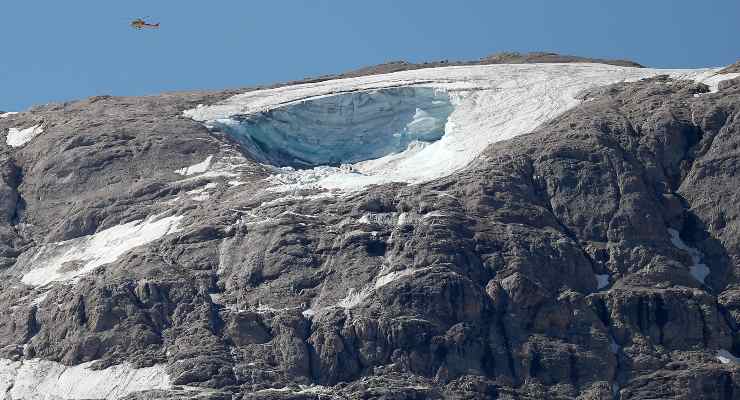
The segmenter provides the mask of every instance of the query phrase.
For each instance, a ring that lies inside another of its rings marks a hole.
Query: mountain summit
[[[740,143],[740,71],[733,67],[686,70],[651,69],[626,61],[605,61],[541,53],[506,53],[469,63],[391,63],[344,74],[264,88],[138,97],[99,96],[80,101],[38,106],[21,113],[0,113],[0,273],[0,392],[8,399],[704,399],[730,400],[740,397]]]

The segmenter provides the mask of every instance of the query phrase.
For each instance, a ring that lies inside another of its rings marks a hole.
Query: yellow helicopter
[[[139,30],[146,29],[159,29],[160,25],[159,23],[150,23],[146,22],[143,18],[138,18],[131,21],[130,26],[135,29]]]

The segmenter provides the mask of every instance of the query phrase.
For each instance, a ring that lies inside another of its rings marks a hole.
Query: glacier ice
[[[406,150],[412,142],[434,142],[444,135],[446,122],[453,110],[448,94],[444,91],[423,87],[404,87],[346,93],[304,101],[253,114],[239,115],[213,122],[213,126],[228,133],[236,140],[256,159],[262,162],[281,167],[286,166],[302,168],[324,165],[338,165],[374,159]]]
[[[490,144],[533,131],[537,127],[581,103],[577,95],[585,89],[621,82],[628,82],[666,74],[675,79],[688,79],[707,83],[713,91],[721,80],[734,78],[737,74],[718,74],[719,68],[673,70],[623,67],[602,64],[577,63],[573,64],[526,64],[440,67],[302,84],[242,93],[218,103],[184,111],[185,115],[213,129],[225,131],[240,139],[245,149],[263,163],[291,167],[279,169],[265,181],[269,190],[288,191],[309,188],[356,190],[370,185],[391,182],[419,183],[446,176],[465,167]],[[395,111],[362,107],[358,112],[332,109],[347,104],[357,104],[362,99],[373,99],[382,104],[399,104]],[[442,102],[440,109],[428,109],[430,95]],[[351,168],[337,168],[340,163],[351,163]],[[390,114],[398,114],[403,119],[395,121]],[[439,131],[445,118],[444,132]],[[362,117],[359,122],[350,117]],[[410,100],[406,93],[414,93]]]

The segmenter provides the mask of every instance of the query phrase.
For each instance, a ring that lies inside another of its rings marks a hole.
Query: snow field
[[[128,364],[117,365],[101,370],[89,369],[91,362],[73,366],[66,366],[56,362],[37,359],[14,361],[0,358],[0,392],[4,393],[4,399],[101,399],[112,400],[121,398],[131,393],[147,390],[171,388],[170,380],[162,364],[146,368],[137,369]]]
[[[57,281],[75,281],[80,277],[92,271],[99,266],[113,262],[133,248],[144,245],[159,239],[167,234],[177,232],[184,216],[173,216],[158,219],[153,216],[145,220],[138,220],[106,229],[91,235],[56,243],[41,246],[29,259],[21,260],[17,263],[20,267],[29,266],[29,270],[22,277],[22,282],[29,285],[42,286]]]
[[[740,74],[717,74],[718,69],[673,70],[623,67],[585,63],[581,64],[528,64],[444,67],[336,80],[248,92],[234,96],[220,103],[184,111],[185,115],[214,129],[227,126],[240,127],[240,121],[268,118],[272,115],[280,115],[281,119],[269,122],[276,126],[292,118],[291,109],[303,109],[326,103],[328,97],[356,96],[361,92],[370,94],[402,88],[431,89],[444,92],[454,108],[446,122],[443,136],[435,142],[412,142],[404,149],[396,149],[379,157],[356,162],[347,167],[320,165],[305,169],[284,168],[265,181],[271,190],[284,191],[311,188],[347,191],[359,190],[369,185],[393,182],[419,183],[448,175],[463,168],[476,157],[490,144],[530,132],[543,123],[580,104],[577,94],[586,89],[614,83],[634,81],[666,73],[676,79],[688,79],[706,83],[715,91],[720,81],[732,78]],[[352,160],[348,153],[366,151],[362,140],[356,142],[357,134],[368,138],[368,132],[351,129],[353,121],[347,121],[346,141],[359,143],[356,149],[342,147],[342,157]],[[291,146],[290,129],[281,129],[280,138],[270,138],[274,145]],[[432,126],[440,121],[425,121],[424,109],[420,109],[410,126]],[[314,130],[316,135],[321,135],[321,113],[315,113]],[[335,121],[339,114],[328,107],[324,115],[327,121]],[[301,141],[311,141],[303,131]],[[331,148],[322,148],[322,152],[330,152]],[[333,103],[344,104],[340,98]],[[378,107],[386,112],[382,102]],[[263,158],[261,162],[271,162]]]

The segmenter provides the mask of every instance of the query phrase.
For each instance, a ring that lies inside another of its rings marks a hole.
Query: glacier
[[[661,75],[707,83],[714,92],[722,80],[735,78],[740,74],[717,74],[721,68],[687,69],[659,69],[624,67],[603,64],[578,63],[574,64],[509,64],[441,67],[310,83],[246,92],[212,105],[203,105],[184,111],[184,115],[202,123],[210,129],[227,133],[242,145],[257,161],[274,168],[275,173],[265,181],[271,191],[292,191],[310,188],[349,191],[361,189],[369,185],[393,182],[419,183],[446,176],[465,167],[490,144],[525,134],[584,101],[577,96],[584,90],[615,83],[633,81]]]
[[[434,142],[444,135],[446,123],[453,109],[448,94],[444,91],[421,87],[404,87],[355,92],[309,100],[262,112],[233,116],[229,119],[214,121],[213,126],[226,132],[235,139],[256,159],[271,165],[303,168],[324,165],[339,165],[379,158],[388,154],[403,152],[413,142]]]

